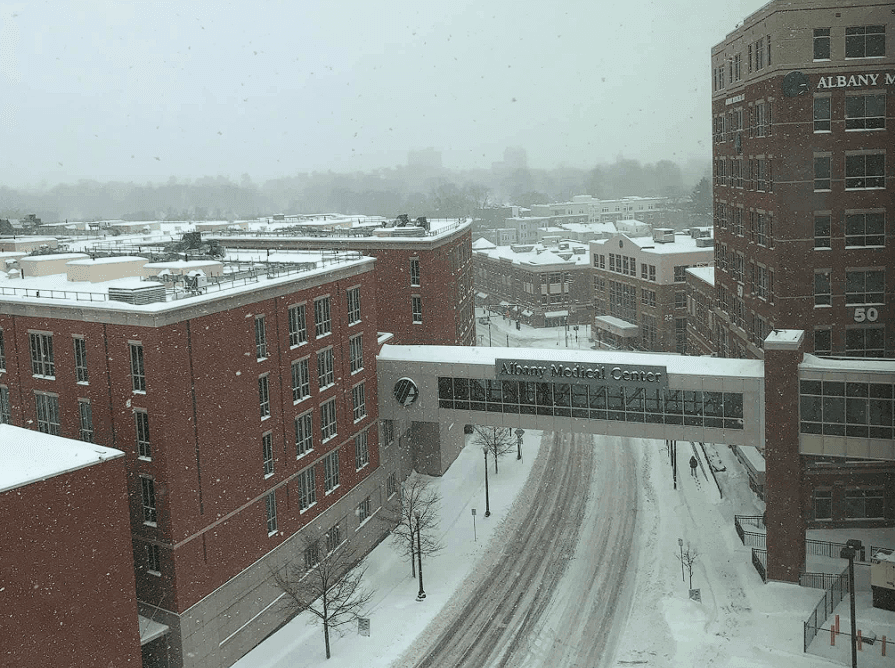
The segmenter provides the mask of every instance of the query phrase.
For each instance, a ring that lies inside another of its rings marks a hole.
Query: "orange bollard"
[[[835,642],[836,632],[835,626],[831,625],[830,630],[831,634],[830,635],[830,640],[831,646],[835,646]]]
[[[886,655],[886,637],[884,634],[882,637],[882,642],[881,646],[882,652],[882,656],[885,657]]]
[[[856,642],[858,651],[862,651],[862,638],[861,631],[857,629],[857,640]]]

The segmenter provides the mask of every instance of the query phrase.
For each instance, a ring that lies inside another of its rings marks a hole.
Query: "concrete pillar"
[[[422,422],[414,421],[411,425],[410,435],[413,467],[418,473],[434,476],[441,476],[456,459],[465,444],[464,425],[460,423],[441,424],[436,422]]]
[[[774,330],[764,342],[765,394],[765,435],[767,554],[767,579],[776,581],[797,582],[805,563],[805,537],[806,525],[804,501],[805,480],[799,448],[799,401],[798,366],[802,359],[802,346],[805,338],[803,330]]]

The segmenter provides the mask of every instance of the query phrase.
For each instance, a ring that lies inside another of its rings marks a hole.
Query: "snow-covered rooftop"
[[[516,264],[527,266],[565,265],[576,266],[589,266],[588,245],[585,243],[568,240],[562,240],[563,248],[558,245],[546,245],[542,243],[532,244],[516,244],[508,246],[495,246],[487,247],[482,245],[474,249],[477,254],[486,256],[492,259],[500,259],[509,260]]]
[[[707,267],[690,267],[686,269],[686,272],[691,274],[700,280],[710,285],[714,285],[714,266],[709,266]]]
[[[0,468],[0,493],[125,455],[120,450],[43,433],[6,424],[0,424],[0,460],[3,464]]]
[[[608,249],[617,238],[622,237],[635,245],[643,252],[657,254],[676,254],[686,252],[705,252],[706,255],[713,256],[715,250],[710,246],[698,246],[696,240],[688,234],[675,234],[673,242],[665,243],[657,242],[650,236],[629,236],[625,233],[606,239],[595,240],[590,243],[597,245],[603,245]],[[628,223],[632,221],[618,221],[619,227],[623,223]]]

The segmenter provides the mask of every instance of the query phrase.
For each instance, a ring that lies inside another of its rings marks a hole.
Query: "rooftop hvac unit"
[[[695,239],[695,246],[703,248],[708,247],[712,247],[714,243],[714,239],[711,237],[700,237]]]
[[[158,284],[154,284],[143,287],[129,288],[123,288],[109,287],[108,292],[109,300],[122,302],[137,305],[161,302],[165,302],[165,286]]]
[[[656,228],[653,232],[653,238],[655,243],[674,243],[674,230],[669,228]]]

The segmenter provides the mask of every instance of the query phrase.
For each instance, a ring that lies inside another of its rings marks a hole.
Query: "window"
[[[420,296],[411,296],[412,305],[412,322],[417,323],[422,323],[422,300]]]
[[[885,153],[880,153],[868,154],[846,155],[845,178],[845,189],[864,188],[883,188],[885,184]]]
[[[6,370],[5,345],[3,335],[3,330],[0,330],[0,371]]]
[[[146,545],[147,571],[151,575],[161,576],[161,566],[159,546],[154,544],[147,543]]]
[[[415,287],[421,285],[420,280],[420,263],[419,258],[410,258],[410,285]]]
[[[366,416],[365,399],[365,383],[360,383],[352,388],[352,397],[354,422],[356,422],[362,419]]]
[[[326,533],[325,540],[326,538],[326,548],[327,554],[329,554],[336,550],[341,543],[341,532],[340,525],[337,523],[330,528]]]
[[[602,269],[605,269],[605,255],[593,253],[593,257],[594,267]]]
[[[300,511],[304,511],[316,504],[316,490],[315,467],[312,466],[300,472],[298,476],[298,487],[299,505]]]
[[[0,423],[5,424],[11,424],[11,413],[9,399],[9,391],[7,386],[0,386]]]
[[[263,315],[255,317],[255,333],[256,359],[261,360],[267,358],[267,347],[265,325],[265,317]]]
[[[317,353],[317,360],[318,382],[319,389],[322,390],[334,384],[334,359],[333,348],[330,347]]]
[[[60,425],[58,396],[40,393],[35,393],[36,411],[38,427],[40,432],[56,435],[60,435]]]
[[[884,300],[884,270],[870,270],[850,271],[846,270],[846,305],[861,304],[882,304]]]
[[[330,297],[318,298],[314,303],[315,313],[315,337],[321,337],[331,332],[331,320]]]
[[[831,45],[830,28],[815,28],[813,38],[813,60],[829,60],[831,57]]]
[[[289,340],[291,347],[297,346],[307,342],[307,334],[305,304],[289,307],[288,314]]]
[[[609,307],[610,315],[623,319],[630,323],[635,323],[637,311],[636,307],[637,293],[636,287],[611,280],[609,282]]]
[[[674,266],[673,271],[673,282],[685,282],[686,278],[686,269],[690,267],[687,265],[682,266]]]
[[[885,498],[883,489],[845,489],[845,495],[844,514],[846,519],[876,519],[884,517]]]
[[[814,353],[820,355],[828,355],[832,353],[832,332],[830,328],[819,328],[814,331]]]
[[[860,357],[881,357],[884,353],[884,328],[880,326],[875,327],[858,327],[846,329],[845,346],[847,356]]]
[[[346,291],[346,295],[348,314],[348,321],[350,325],[361,321],[360,288],[356,287]]]
[[[686,292],[680,291],[675,291],[675,299],[674,308],[679,309],[686,308]]]
[[[768,286],[769,281],[768,278],[768,271],[766,267],[758,264],[756,268],[757,278],[757,294],[759,298],[767,300],[769,295]]]
[[[135,419],[137,451],[139,458],[148,460],[151,459],[151,453],[150,436],[148,418],[148,413],[143,410],[138,410],[134,412]]]
[[[86,442],[94,443],[94,433],[92,415],[92,408],[89,399],[79,399],[78,403],[79,409],[79,439]]]
[[[357,435],[354,440],[355,450],[355,463],[356,471],[370,464],[369,463],[368,432],[365,430]]]
[[[644,288],[641,288],[641,304],[646,306],[655,307],[656,305],[656,292],[652,290],[648,290]]]
[[[831,160],[830,156],[815,156],[814,161],[814,190],[831,190]]]
[[[756,235],[758,244],[764,246],[768,246],[768,234],[767,225],[768,217],[761,213],[756,213],[755,217]]]
[[[657,337],[658,335],[656,317],[641,313],[641,343],[644,349],[649,350],[655,350],[657,343]]]
[[[870,26],[849,27],[845,28],[845,58],[881,57],[885,56],[885,25],[872,25]]]
[[[755,42],[754,50],[755,60],[755,67],[756,71],[762,69],[765,65],[765,56],[764,37]]]
[[[321,418],[321,437],[323,443],[332,438],[336,435],[337,422],[336,421],[336,408],[335,399],[334,398],[320,406]]]
[[[262,420],[271,416],[270,408],[269,379],[267,375],[264,375],[258,378],[259,401],[260,407],[260,416]]]
[[[269,432],[262,436],[262,449],[263,469],[264,477],[266,478],[274,474],[274,459],[272,443],[272,434]]]
[[[818,489],[814,491],[814,520],[832,520],[832,491],[829,489]]]
[[[845,213],[845,246],[883,246],[885,242],[885,221],[883,212],[873,212],[869,213]]]
[[[358,335],[351,338],[349,342],[349,364],[351,373],[355,373],[363,368],[363,348],[362,335]]]
[[[391,472],[387,477],[386,486],[386,494],[387,498],[391,498],[395,494],[397,493],[398,488],[397,479],[397,475],[395,472]]]
[[[132,388],[134,392],[146,392],[146,383],[143,346],[138,343],[129,343],[129,347],[131,368]]]
[[[36,376],[40,376],[52,378],[55,377],[55,370],[53,349],[52,334],[34,333],[29,333],[32,367],[32,374]]]
[[[814,248],[831,248],[831,216],[828,214],[815,214],[814,219]]]
[[[324,477],[325,493],[331,493],[339,484],[339,463],[338,450],[327,455],[324,459]]]
[[[881,129],[885,127],[885,94],[869,94],[863,95],[845,96],[845,130]]]
[[[318,565],[320,561],[319,550],[319,541],[316,540],[307,544],[304,551],[304,559],[305,567],[308,571]]]
[[[815,271],[814,278],[814,300],[815,306],[827,306],[831,305],[831,293],[830,270]]]
[[[277,533],[276,493],[271,491],[266,497],[266,521],[268,536],[271,536]]]
[[[357,510],[357,514],[360,524],[362,524],[372,515],[371,510],[372,506],[370,497],[368,496],[362,501],[358,504]]]
[[[154,480],[150,477],[144,476],[140,476],[141,486],[142,512],[144,524],[155,525],[157,521],[157,511],[154,484]]]
[[[73,338],[74,350],[74,355],[76,375],[77,382],[82,383],[88,383],[88,373],[86,355],[86,343],[84,338],[78,337]]]
[[[295,424],[296,458],[300,457],[309,452],[313,449],[312,424],[312,413],[308,412],[295,418]]]
[[[293,402],[296,403],[310,397],[310,385],[309,362],[309,358],[305,358],[293,362],[291,366],[292,386],[292,394]]]
[[[675,318],[675,338],[676,352],[680,354],[686,354],[686,338],[687,322],[686,318]]]
[[[813,114],[814,124],[813,126],[814,132],[827,132],[831,131],[831,101],[830,97],[814,97]]]

